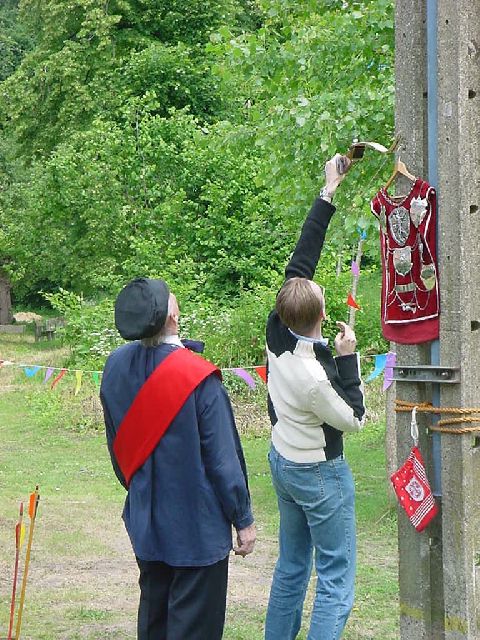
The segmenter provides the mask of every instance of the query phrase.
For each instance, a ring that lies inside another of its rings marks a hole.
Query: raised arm
[[[325,168],[326,185],[316,199],[305,221],[298,241],[291,259],[286,268],[285,273],[286,280],[293,277],[302,277],[312,280],[315,272],[323,245],[327,229],[335,208],[331,203],[335,191],[345,175],[338,172],[338,160],[343,159],[343,165],[348,169],[348,159],[338,154],[326,163]]]

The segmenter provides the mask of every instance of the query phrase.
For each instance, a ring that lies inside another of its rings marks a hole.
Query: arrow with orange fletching
[[[30,524],[29,535],[25,559],[25,564],[22,581],[22,585],[18,612],[17,619],[15,640],[20,640],[20,633],[27,581],[31,550],[32,546],[34,529],[39,501],[40,497],[37,484],[34,492],[30,495],[28,513],[30,520]]]

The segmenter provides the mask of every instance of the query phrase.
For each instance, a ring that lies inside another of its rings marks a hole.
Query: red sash
[[[113,449],[116,459],[128,486],[133,475],[144,463],[151,454],[192,392],[210,373],[215,373],[221,377],[221,371],[211,363],[185,349],[178,348],[166,357],[143,384],[120,425],[113,444]]]

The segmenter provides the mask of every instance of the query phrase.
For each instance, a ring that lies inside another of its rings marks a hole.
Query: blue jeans
[[[279,555],[273,577],[266,619],[265,640],[294,640],[300,629],[304,599],[311,573],[314,549],[317,582],[308,640],[339,640],[353,605],[354,591],[356,543],[353,477],[347,462],[341,457],[326,462],[310,463],[297,463],[286,460],[272,446],[269,456],[273,484],[277,494],[280,517],[279,542]]]

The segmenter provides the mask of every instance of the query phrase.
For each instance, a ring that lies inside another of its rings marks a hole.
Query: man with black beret
[[[224,625],[229,552],[232,546],[232,525],[237,533],[236,554],[244,556],[252,552],[256,536],[250,502],[245,462],[230,403],[218,369],[191,350],[201,350],[201,343],[181,342],[178,336],[179,306],[164,280],[139,278],[129,283],[119,294],[115,306],[115,324],[121,336],[130,342],[110,353],[104,371],[100,394],[104,412],[108,448],[116,475],[127,491],[123,517],[140,569],[140,601],[138,615],[138,640],[221,640]]]

